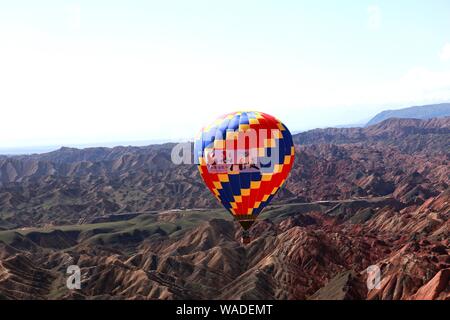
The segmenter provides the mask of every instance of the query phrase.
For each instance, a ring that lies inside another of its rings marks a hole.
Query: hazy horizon
[[[205,1],[130,1],[123,3],[80,1],[40,1],[23,0],[0,4],[0,102],[3,120],[0,129],[0,150],[37,146],[66,146],[135,141],[192,139],[201,127],[221,114],[242,109],[255,109],[275,115],[293,131],[302,131],[319,127],[359,124],[383,110],[450,101],[450,3],[443,1],[424,2],[416,1],[353,1],[312,3],[305,1],[229,1],[225,3]]]
[[[189,141],[193,141],[193,138],[185,137],[180,137],[182,138],[162,139],[132,140],[127,140],[117,141],[119,140],[94,141],[87,143],[64,143],[48,145],[39,144],[35,145],[16,146],[10,147],[0,147],[0,155],[22,155],[38,153],[44,153],[54,151],[64,147],[83,149],[83,148],[104,147],[111,148],[121,146],[127,146],[140,147],[155,144],[172,143],[176,143]],[[305,129],[301,130],[291,129],[292,135],[310,130],[331,127],[340,128],[359,127],[363,127],[374,117],[372,116],[355,123],[344,123],[332,126],[325,126]],[[404,108],[395,108],[393,109],[381,109],[377,114],[383,111],[390,111]],[[449,102],[440,102],[446,104],[450,104]],[[414,107],[415,106],[410,106],[406,108]]]
[[[134,147],[147,146],[153,144],[173,143],[180,142],[188,141],[192,141],[192,138],[180,138],[178,139],[159,139],[139,140],[117,141],[93,141],[89,143],[64,143],[49,145],[42,145],[42,144],[6,147],[0,147],[0,155],[21,155],[37,153],[42,153],[54,151],[64,147],[83,149],[84,148],[101,147],[105,147],[109,148],[121,146],[136,146]],[[306,130],[293,130],[292,133],[298,133]],[[342,124],[342,126],[346,126],[349,124]]]
[[[141,140],[119,141],[94,141],[90,143],[83,144],[71,143],[66,144],[42,145],[34,145],[14,147],[0,147],[0,155],[22,155],[38,153],[44,153],[54,151],[64,147],[71,148],[75,148],[79,149],[101,147],[111,148],[121,146],[126,146],[141,147],[156,144],[183,142],[188,139],[180,140],[163,140],[151,140]]]

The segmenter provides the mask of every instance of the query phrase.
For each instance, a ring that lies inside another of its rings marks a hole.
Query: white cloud
[[[439,56],[442,61],[450,61],[450,43],[446,43],[443,47],[439,54]]]
[[[362,84],[361,87],[355,87],[353,91],[352,101],[355,106],[358,102],[362,105],[369,105],[380,108],[384,106],[389,107],[401,106],[405,107],[415,105],[436,103],[450,100],[450,70],[434,70],[423,67],[415,67],[410,69],[405,73],[397,78],[371,85]]]
[[[367,8],[368,16],[368,26],[369,30],[375,31],[380,29],[382,21],[382,16],[381,9],[376,5],[371,5]]]

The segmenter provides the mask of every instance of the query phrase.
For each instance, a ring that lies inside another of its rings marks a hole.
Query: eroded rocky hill
[[[314,130],[296,135],[296,162],[288,182],[252,229],[253,242],[245,247],[240,242],[240,230],[204,187],[194,165],[175,165],[170,162],[171,144],[143,147],[96,148],[79,150],[66,148],[46,154],[0,158],[0,297],[11,299],[91,299],[178,299],[182,298],[267,299],[450,299],[449,217],[450,213],[450,118],[425,120],[391,119],[367,128],[327,129]],[[65,286],[67,267],[73,264],[81,266],[83,283],[81,290],[68,290]],[[366,267],[376,264],[381,270],[381,284],[379,289],[368,290]]]

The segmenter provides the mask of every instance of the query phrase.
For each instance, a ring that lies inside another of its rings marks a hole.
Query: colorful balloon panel
[[[223,206],[238,220],[245,229],[251,226],[254,220],[268,204],[285,181],[292,167],[294,160],[294,147],[291,134],[285,125],[273,116],[260,112],[252,111],[250,112],[234,112],[220,117],[209,125],[203,128],[195,142],[194,151],[200,173],[206,185]]]

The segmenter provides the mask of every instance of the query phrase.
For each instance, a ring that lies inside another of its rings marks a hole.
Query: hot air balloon
[[[263,112],[247,111],[229,113],[220,117],[210,124],[202,129],[195,141],[194,148],[194,154],[201,175],[206,185],[212,193],[240,224],[243,229],[242,243],[246,244],[250,242],[249,229],[286,180],[294,162],[294,147],[292,137],[287,127],[276,118]]]

